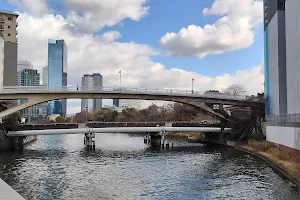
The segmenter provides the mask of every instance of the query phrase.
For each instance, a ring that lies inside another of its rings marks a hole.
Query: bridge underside
[[[99,94],[89,93],[67,93],[44,93],[39,94],[35,93],[19,94],[0,94],[0,100],[6,100],[27,99],[27,102],[21,104],[0,112],[0,118],[8,116],[14,113],[40,103],[46,102],[57,99],[131,99],[152,100],[169,101],[181,103],[193,106],[221,119],[228,120],[226,117],[221,114],[214,111],[208,104],[221,104],[232,105],[247,106],[246,102],[230,100],[208,98],[187,96],[178,96],[160,95],[138,94],[133,94],[103,93]]]

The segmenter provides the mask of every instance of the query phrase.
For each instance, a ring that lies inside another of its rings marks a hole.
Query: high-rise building
[[[44,66],[46,67],[43,67],[42,80],[42,86],[44,87],[48,86],[48,66]],[[43,103],[41,104],[40,105],[40,115],[44,117],[46,117],[48,112],[48,107],[47,109],[48,103]]]
[[[7,11],[0,10],[0,38],[1,36],[4,40],[5,41],[10,42],[17,43],[17,34],[18,34],[17,30],[18,22],[17,24],[17,19],[19,15],[16,13],[11,12]]]
[[[293,148],[300,149],[300,142],[299,144],[300,135],[298,125],[300,122],[300,106],[299,102],[300,96],[300,61],[299,57],[300,49],[299,41],[300,29],[300,17],[299,13],[300,7],[300,0],[264,0],[264,17],[265,51],[265,86],[266,108],[266,119],[267,117],[266,132],[267,140],[276,143]]]
[[[18,82],[18,86],[40,86],[40,74],[36,71],[38,70],[30,69],[23,69],[18,72],[18,79],[17,77]],[[39,105],[35,105],[31,107],[20,111],[22,117],[38,117],[40,114],[39,110]],[[26,100],[20,100],[20,104],[22,104],[26,102]]]
[[[4,42],[4,67],[2,71],[1,71],[3,78],[1,85],[6,86],[16,86],[17,80],[17,51],[18,46],[17,41],[17,28],[18,24],[17,22],[18,14],[13,12],[5,11],[0,10],[0,37],[3,38]]]
[[[33,69],[33,66],[31,62],[25,60],[21,60],[17,62],[17,72],[21,71],[25,69]]]
[[[68,51],[67,46],[64,40],[48,40],[48,87],[58,87],[67,86],[67,61]],[[58,100],[49,102],[48,105],[48,115],[55,114],[59,114],[63,116],[66,116],[66,99],[61,99],[63,100]],[[60,103],[56,102],[59,101]]]
[[[4,87],[3,86],[3,82],[4,68],[4,41],[0,36],[0,88]]]
[[[43,67],[43,80],[42,78],[43,82],[42,85],[44,86],[48,86],[48,66],[44,66],[46,67]]]
[[[98,73],[93,73],[92,75],[86,74],[82,77],[82,84],[81,84],[83,88],[87,88],[92,89],[95,87],[97,88],[101,88],[103,84],[103,82],[102,75]],[[88,110],[88,112],[91,112],[99,110],[102,108],[102,99],[82,99],[81,102],[81,111],[85,111]]]

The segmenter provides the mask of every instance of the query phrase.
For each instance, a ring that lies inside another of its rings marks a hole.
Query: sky
[[[230,85],[235,84],[244,86],[248,94],[255,94],[263,91],[264,78],[263,73],[263,0],[122,0],[0,0],[0,9],[19,13],[18,22],[18,59],[30,61],[42,74],[42,68],[47,65],[47,45],[48,39],[64,39],[68,47],[68,85],[80,85],[82,75],[89,73],[101,73],[103,77],[103,86],[110,87],[119,85],[119,70],[122,69],[122,86],[126,87],[169,88],[190,90],[194,78],[194,90],[205,91],[211,89],[222,91]],[[80,111],[80,100],[68,100],[68,113],[75,113]],[[111,100],[104,100],[104,104],[111,104]]]

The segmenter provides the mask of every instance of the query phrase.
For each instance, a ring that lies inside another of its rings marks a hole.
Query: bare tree
[[[244,87],[240,85],[234,85],[236,84],[232,85],[231,85],[225,89],[223,93],[228,95],[237,96],[245,95],[246,91]]]

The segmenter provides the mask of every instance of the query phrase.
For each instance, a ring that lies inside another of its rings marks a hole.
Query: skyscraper
[[[93,89],[94,87],[101,88],[103,83],[102,75],[98,73],[93,73],[92,75],[86,74],[82,77],[82,87],[85,88]],[[86,109],[90,112],[96,111],[102,108],[102,99],[82,99],[81,102],[81,111],[86,111]]]
[[[6,86],[16,86],[17,82],[17,54],[18,50],[17,37],[17,28],[18,24],[17,22],[18,14],[13,12],[5,11],[0,10],[0,38],[3,38],[4,42],[4,65],[3,70],[0,71],[1,75],[1,85]]]
[[[17,78],[18,82],[18,86],[40,86],[40,74],[36,71],[38,70],[22,68],[18,73],[18,77]],[[40,115],[39,110],[39,105],[35,105],[31,107],[23,110],[20,112],[22,117],[37,117]],[[26,102],[25,100],[20,100],[20,104],[22,104]]]
[[[48,43],[48,86],[51,87],[56,87],[67,86],[67,60],[68,50],[64,40],[50,40],[49,38]],[[59,114],[63,116],[66,116],[66,99],[61,99],[63,100],[58,100],[52,101],[48,103],[48,115],[55,114]]]

